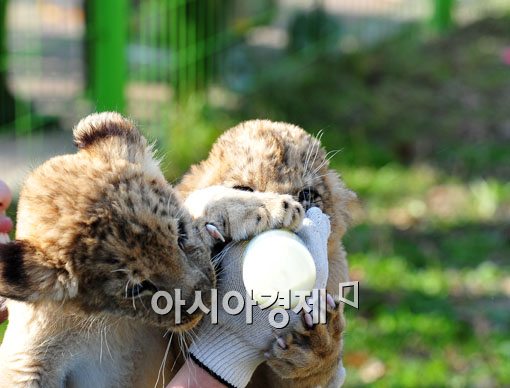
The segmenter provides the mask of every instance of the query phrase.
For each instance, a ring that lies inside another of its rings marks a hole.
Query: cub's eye
[[[251,187],[239,185],[235,185],[237,186],[233,186],[233,189],[244,191],[252,192],[254,191]]]
[[[131,298],[148,295],[152,295],[158,291],[158,290],[151,282],[147,281],[143,281],[142,283],[138,284],[136,284],[128,289],[126,293],[126,298]]]
[[[301,191],[298,195],[298,201],[303,204],[306,209],[307,209],[313,206],[312,205],[316,204],[316,202],[321,200],[321,197],[319,193],[313,188],[309,187]]]

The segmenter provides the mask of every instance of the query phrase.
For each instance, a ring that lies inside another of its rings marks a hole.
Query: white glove
[[[223,296],[229,291],[236,291],[244,296],[247,292],[243,282],[242,273],[243,264],[241,259],[247,242],[230,243],[223,251],[220,257],[221,263],[218,285],[218,324],[212,324],[210,316],[206,317],[196,331],[196,339],[190,348],[190,355],[194,361],[212,374],[225,385],[242,388],[246,386],[255,370],[261,363],[265,361],[264,352],[269,349],[275,337],[283,331],[292,328],[294,324],[302,316],[290,310],[286,310],[289,315],[289,325],[283,329],[274,329],[269,322],[270,308],[262,310],[259,306],[246,306],[246,301],[250,297],[245,297],[245,307],[239,314],[233,315],[226,312],[222,307]],[[316,282],[314,288],[325,288],[328,274],[327,243],[330,231],[329,219],[317,208],[312,208],[307,212],[303,225],[297,234],[303,241],[313,256],[317,270]],[[246,309],[253,311],[253,324],[246,324]],[[232,303],[230,307],[235,307],[236,303]]]
[[[315,288],[326,288],[329,273],[328,268],[328,241],[331,230],[329,218],[317,207],[311,207],[306,213],[300,229],[298,230],[297,235],[301,238],[313,257],[316,268],[316,279]]]

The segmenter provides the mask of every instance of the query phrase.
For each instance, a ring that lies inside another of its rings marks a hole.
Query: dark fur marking
[[[178,224],[178,232],[179,238],[181,238],[185,240],[189,237],[188,236],[185,226],[185,222],[181,219],[179,219]]]
[[[113,123],[107,122],[102,122],[96,127],[91,125],[89,130],[81,132],[74,141],[75,146],[80,149],[83,149],[102,140],[112,137],[124,137],[130,142],[135,143],[140,141],[140,134],[133,128],[127,127],[126,124],[121,124],[117,122]]]
[[[104,241],[105,240],[107,235],[105,230],[104,229],[98,232],[97,237],[100,241]]]
[[[285,166],[289,164],[290,150],[289,146],[286,144],[284,145],[283,156],[283,165],[285,165]]]
[[[117,179],[116,179],[112,181],[111,184],[115,190],[119,190],[120,186],[121,186],[121,182]]]
[[[0,259],[3,263],[2,281],[8,284],[19,286],[26,286],[28,282],[28,279],[25,271],[23,258],[25,249],[24,244],[18,241],[16,242],[12,242],[0,245]]]
[[[118,259],[110,257],[111,258],[108,258],[104,259],[104,262],[108,264],[115,265],[120,263],[120,261]]]
[[[126,202],[127,206],[134,212],[134,205],[130,196],[128,196]]]
[[[237,185],[233,186],[233,190],[234,189],[242,191],[252,192],[254,191],[251,187],[247,186],[240,185]]]
[[[124,224],[120,224],[118,228],[118,234],[120,239],[124,241],[128,240],[127,239],[127,237],[126,226]]]

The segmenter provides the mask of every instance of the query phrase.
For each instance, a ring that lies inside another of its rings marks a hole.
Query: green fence
[[[71,112],[82,106],[77,99],[84,94],[85,85],[83,76],[84,62],[82,46],[83,42],[83,14],[79,0],[70,0],[66,3],[22,0],[0,0],[0,131],[19,134],[24,134],[36,128],[58,126],[61,119],[67,115],[72,116]]]
[[[385,2],[369,1],[321,1],[301,0],[296,2],[269,0],[255,2],[248,0],[70,0],[65,2],[53,0],[0,0],[0,131],[13,131],[22,134],[41,127],[67,127],[88,112],[96,110],[120,110],[134,117],[157,136],[168,124],[169,106],[187,99],[189,95],[204,90],[213,82],[242,93],[268,78],[299,71],[292,58],[297,54],[312,60],[317,53],[330,49],[350,50],[391,34],[410,21],[421,21],[441,32],[446,31],[455,23],[508,7],[504,0],[473,1],[465,0],[417,0]],[[250,38],[256,40],[265,35],[257,27],[264,26],[283,37],[281,43],[273,48],[281,53],[271,57],[270,65],[256,63],[261,50],[254,54],[250,51]]]
[[[128,25],[126,53],[128,66],[125,87],[125,96],[127,100],[126,111],[147,127],[152,129],[158,137],[168,121],[169,108],[172,103],[181,101],[192,93],[202,90],[217,76],[221,54],[235,38],[230,27],[230,15],[226,11],[233,2],[216,0],[204,2],[197,0],[149,0],[131,4],[126,20]]]
[[[66,5],[60,2],[19,0],[15,1],[0,0],[0,128],[15,129],[19,134],[40,126],[58,125],[60,119],[72,121],[73,117],[92,110],[115,110],[132,113],[143,121],[148,118],[157,121],[159,108],[167,107],[171,100],[184,98],[191,92],[204,89],[218,72],[218,59],[222,51],[237,38],[237,32],[231,22],[229,11],[233,9],[233,0],[211,0],[206,2],[183,0],[156,0],[69,1]]]

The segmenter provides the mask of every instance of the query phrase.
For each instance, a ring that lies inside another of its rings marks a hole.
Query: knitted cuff
[[[217,325],[213,325],[208,322],[204,322],[205,326],[200,328],[200,338],[193,343],[189,351],[194,360],[211,374],[223,383],[238,388],[244,388],[248,383],[259,364],[265,361],[260,351],[244,341],[233,333],[227,330],[223,330]]]
[[[220,382],[228,388],[236,388],[227,381],[210,369],[198,359],[191,353],[188,355],[194,362],[197,365],[208,373],[214,378],[218,381]]]

